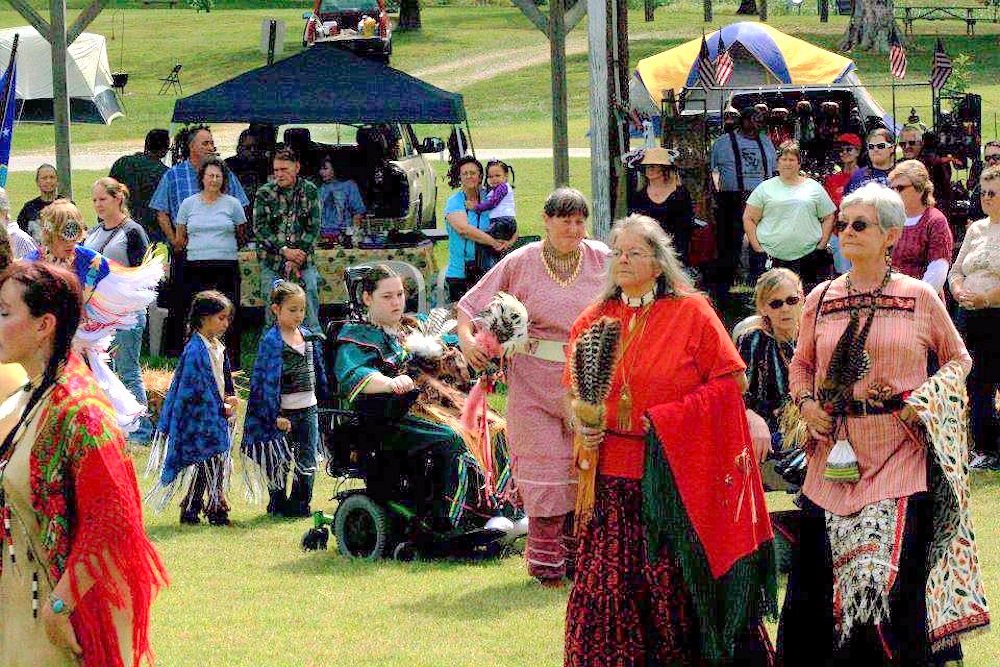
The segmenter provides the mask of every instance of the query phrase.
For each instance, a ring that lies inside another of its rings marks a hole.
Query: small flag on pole
[[[945,53],[942,40],[938,37],[935,50],[933,57],[930,84],[934,93],[939,93],[946,83],[952,73],[953,69],[952,62],[948,55]]]
[[[907,57],[905,48],[900,41],[895,30],[891,33],[890,43],[889,58],[891,75],[896,79],[905,79],[907,67]]]
[[[700,53],[696,65],[698,69],[697,77],[699,85],[707,91],[717,87],[717,83],[715,66],[711,59],[704,34],[703,33]]]
[[[720,30],[718,49],[718,56],[716,62],[716,74],[718,85],[722,87],[726,86],[732,75],[734,70],[734,62],[725,45]]]
[[[16,104],[16,58],[19,39],[19,35],[15,33],[11,50],[10,61],[6,71],[0,79],[0,187],[6,187],[14,124]]]

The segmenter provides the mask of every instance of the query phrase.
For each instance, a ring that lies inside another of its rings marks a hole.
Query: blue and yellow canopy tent
[[[737,22],[705,36],[709,54],[713,61],[719,56],[720,37],[734,59],[734,70],[731,78],[719,92],[708,95],[707,111],[718,114],[720,102],[728,99],[730,92],[770,86],[812,86],[823,85],[853,87],[859,104],[868,115],[880,115],[891,128],[892,120],[864,88],[857,75],[854,62],[848,58],[786,34],[766,24],[754,22]],[[697,61],[701,45],[700,37],[640,61],[632,77],[630,88],[630,101],[633,109],[649,117],[658,118],[665,89],[678,94],[684,89],[697,87]]]

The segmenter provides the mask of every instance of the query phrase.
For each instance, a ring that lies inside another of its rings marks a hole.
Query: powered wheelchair
[[[343,387],[338,387],[334,370],[342,327],[354,319],[342,315],[326,323],[324,353],[333,399],[319,408],[321,443],[326,458],[325,471],[338,481],[335,511],[331,514],[319,511],[313,513],[313,527],[301,538],[304,550],[327,549],[331,531],[341,555],[371,560],[390,558],[405,560],[447,557],[471,559],[499,557],[511,552],[515,540],[526,532],[526,521],[508,502],[486,502],[482,495],[482,476],[473,456],[457,448],[462,439],[444,426],[414,419],[408,415],[419,395],[416,390],[404,395],[382,394],[359,394],[350,402]],[[448,457],[458,457],[459,479],[468,492],[458,521],[444,509],[459,495],[448,498],[450,473],[457,461]],[[422,422],[429,427],[417,446],[403,435],[404,420],[409,433]],[[353,267],[344,272],[349,294],[354,294],[354,286],[365,267]]]

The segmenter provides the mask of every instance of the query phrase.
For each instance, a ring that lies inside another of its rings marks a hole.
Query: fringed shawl
[[[187,344],[180,358],[162,407],[147,466],[147,475],[159,465],[160,481],[148,493],[146,499],[159,510],[163,509],[172,497],[190,478],[195,465],[216,457],[222,457],[228,464],[230,460],[231,434],[223,400],[219,393],[208,350],[201,336],[194,333]],[[227,395],[235,394],[228,357],[224,356],[223,371]]]
[[[152,660],[149,632],[149,608],[159,588],[168,582],[163,563],[144,532],[140,496],[132,463],[124,454],[125,441],[108,404],[88,368],[76,354],[71,354],[39,419],[39,429],[30,456],[31,501],[40,521],[41,538],[53,586],[68,571],[74,599],[80,600],[70,618],[79,641],[84,650],[83,664],[88,667],[123,667],[111,608],[130,608],[132,617],[132,665],[137,666],[144,657]],[[79,599],[79,571],[85,571],[96,583]]]
[[[278,480],[275,475],[281,465],[290,461],[292,454],[284,433],[277,428],[276,421],[280,414],[283,339],[279,328],[275,324],[261,338],[252,373],[241,447],[248,493],[252,499],[263,497],[264,485],[272,489],[285,480]],[[307,351],[311,349],[315,382],[315,393],[320,400],[327,398],[328,383],[320,344],[313,340],[309,330],[300,327],[300,331],[307,342]]]
[[[650,560],[655,559],[664,543],[678,560],[698,617],[702,655],[714,662],[732,657],[736,638],[761,617],[777,614],[777,588],[772,529],[767,512],[759,469],[754,457],[740,388],[735,378],[726,375],[709,381],[680,400],[660,405],[646,411],[652,427],[647,437],[645,473],[642,480],[643,496],[643,516]]]
[[[905,402],[917,412],[926,431],[933,459],[941,471],[932,477],[934,500],[934,532],[929,557],[929,574],[926,587],[927,621],[929,638],[935,650],[957,643],[967,633],[988,629],[990,621],[976,546],[969,503],[970,498],[967,429],[967,394],[964,368],[956,361],[951,361],[909,395]]]

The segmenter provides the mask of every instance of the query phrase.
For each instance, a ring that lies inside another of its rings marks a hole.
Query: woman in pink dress
[[[546,586],[559,586],[572,569],[575,546],[572,518],[577,492],[572,453],[573,427],[567,423],[566,390],[562,384],[566,342],[573,322],[602,289],[605,279],[605,262],[610,250],[603,243],[585,238],[589,210],[584,196],[575,189],[561,188],[550,194],[544,206],[545,240],[524,246],[501,260],[458,303],[458,332],[461,349],[473,367],[482,368],[488,359],[474,344],[472,321],[499,290],[517,297],[528,310],[530,343],[525,350],[513,356],[507,368],[508,400],[506,413],[512,459],[512,474],[530,521],[525,555],[530,573]]]

